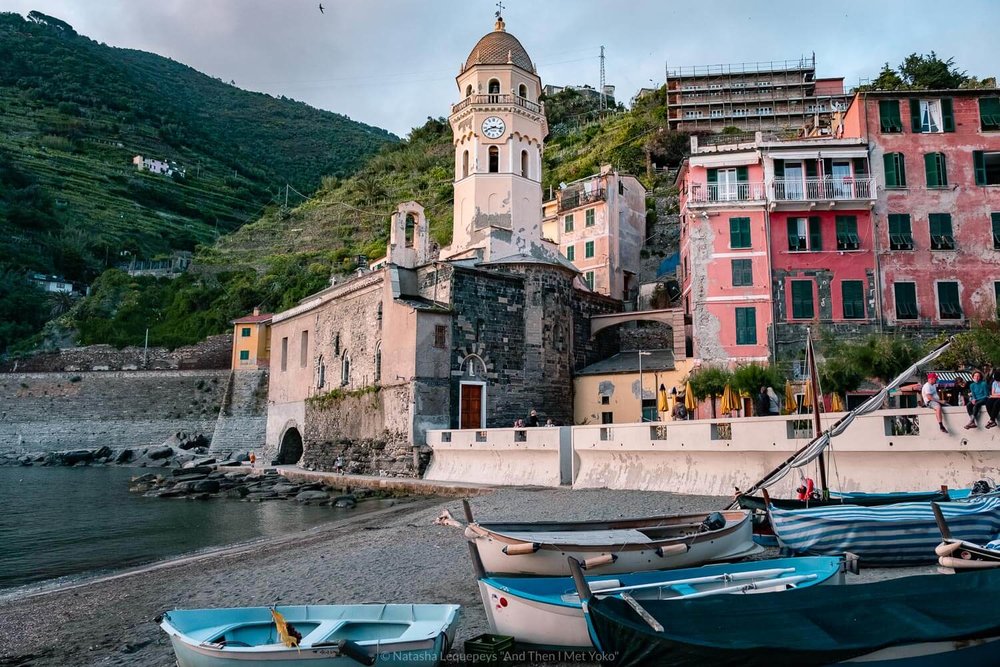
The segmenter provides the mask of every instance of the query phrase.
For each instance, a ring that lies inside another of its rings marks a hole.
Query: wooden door
[[[482,428],[482,392],[483,388],[481,385],[463,384],[461,387],[460,428],[465,429],[477,429]]]

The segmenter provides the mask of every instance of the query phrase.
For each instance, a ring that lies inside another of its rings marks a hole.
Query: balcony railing
[[[718,203],[741,202],[753,202],[764,201],[765,197],[764,183],[754,182],[740,182],[738,183],[730,183],[692,184],[688,201],[692,203]]]
[[[469,96],[452,106],[452,113],[456,113],[472,105],[516,105],[526,109],[535,113],[542,113],[544,106],[539,103],[533,102],[517,95],[507,94],[479,94]]]
[[[776,179],[770,183],[770,195],[775,201],[848,200],[870,200],[876,198],[876,187],[875,180],[871,178],[834,178]]]
[[[567,193],[564,192],[560,199],[558,209],[560,213],[566,211],[597,202],[606,200],[606,190],[603,188],[598,188],[589,192],[583,191]]]

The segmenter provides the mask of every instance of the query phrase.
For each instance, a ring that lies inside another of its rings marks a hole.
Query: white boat
[[[179,667],[312,667],[368,665],[413,665],[428,666],[440,664],[454,639],[460,605],[430,604],[367,604],[363,605],[322,605],[176,610],[164,613],[159,620],[161,627],[170,637]],[[289,634],[302,636],[296,642],[288,639]],[[289,629],[282,633],[283,623]]]
[[[774,592],[822,584],[839,584],[844,583],[845,559],[834,557],[806,557],[711,565],[695,568],[626,574],[615,577],[597,576],[586,577],[590,589],[598,595],[606,596],[627,593],[634,599],[689,599],[711,595]],[[477,580],[492,634],[513,636],[519,644],[550,650],[587,650],[593,647],[579,596],[571,577],[497,577],[484,574]]]
[[[604,575],[692,567],[715,561],[735,561],[760,552],[762,548],[753,542],[749,512],[742,510],[607,521],[517,523],[476,523],[466,500],[465,506],[468,522],[464,535],[476,548],[486,572],[496,574],[525,574],[543,576],[569,576],[568,555],[580,561],[585,569]]]

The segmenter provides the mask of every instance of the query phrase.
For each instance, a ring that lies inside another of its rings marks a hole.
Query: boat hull
[[[295,650],[282,647],[273,650],[241,655],[232,654],[226,655],[220,651],[189,644],[171,637],[178,667],[359,667],[363,664],[341,653],[334,647]],[[433,640],[395,647],[391,650],[379,652],[376,664],[390,666],[416,665],[420,667],[429,667],[441,664],[447,649],[445,638],[439,637]]]

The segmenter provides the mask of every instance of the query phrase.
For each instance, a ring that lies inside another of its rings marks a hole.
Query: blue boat
[[[600,595],[613,596],[625,592],[637,599],[683,600],[712,595],[776,592],[821,584],[842,584],[847,563],[843,557],[804,557],[709,565],[697,568],[587,577],[588,586]],[[513,636],[519,644],[547,649],[568,650],[591,649],[592,644],[579,597],[571,577],[501,577],[482,574],[477,580],[492,634]]]
[[[460,609],[459,605],[429,604],[372,604],[368,605],[322,605],[176,610],[163,613],[159,625],[170,637],[179,667],[312,667],[368,665],[411,665],[427,666],[440,664],[453,642]]]
[[[874,507],[839,505],[786,511],[769,505],[768,513],[780,546],[792,554],[831,555],[847,552],[857,554],[864,565],[912,565],[936,562],[935,548],[941,543],[941,536],[931,503],[901,503]],[[1000,498],[988,497],[979,500],[937,503],[956,539],[977,544],[985,544],[1000,535]]]

